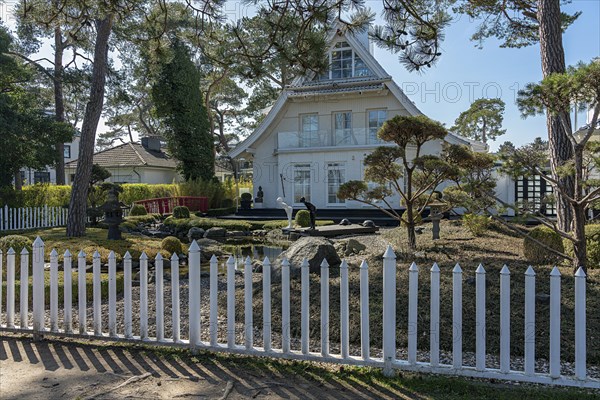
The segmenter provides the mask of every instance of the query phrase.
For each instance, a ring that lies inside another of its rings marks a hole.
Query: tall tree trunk
[[[57,122],[65,122],[65,112],[63,90],[63,58],[64,46],[62,38],[62,31],[60,27],[56,27],[54,31],[55,46],[54,59],[54,89],[55,111],[55,118]],[[56,185],[65,185],[64,143],[60,142],[56,143],[57,161],[55,166],[56,172]]]
[[[89,99],[86,108],[82,126],[77,168],[72,188],[67,225],[67,237],[82,237],[85,233],[87,198],[93,163],[93,153],[97,127],[102,111],[105,88],[108,53],[108,43],[113,23],[113,16],[109,15],[104,19],[96,21],[96,40],[94,54],[91,86]]]
[[[14,174],[14,183],[15,191],[22,191],[22,187],[23,183],[20,171],[16,171]]]
[[[553,73],[562,73],[566,71],[561,25],[560,6],[560,0],[538,0],[538,12],[540,47],[541,61],[543,76],[546,77]],[[561,184],[569,195],[573,195],[574,191],[573,177],[558,177],[558,169],[573,157],[573,150],[568,137],[558,117],[547,114],[547,125],[549,140],[550,163],[553,177],[560,180]],[[564,231],[571,231],[573,216],[573,212],[569,202],[560,195],[556,193],[557,203],[557,215],[559,228]],[[570,124],[570,117],[567,122]]]

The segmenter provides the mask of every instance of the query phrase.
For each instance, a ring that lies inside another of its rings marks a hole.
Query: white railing
[[[68,213],[68,209],[61,207],[50,207],[46,206],[40,207],[33,207],[11,208],[7,206],[0,208],[0,231],[21,230],[41,228],[62,226],[66,225]]]
[[[278,132],[278,149],[310,148],[325,147],[357,146],[378,145],[385,143],[377,137],[376,130],[371,130],[363,128],[358,128],[354,129],[324,130],[309,132],[296,131],[290,132]]]
[[[64,311],[59,319],[59,256],[55,249],[50,253],[49,306],[45,304],[44,269],[45,246],[39,236],[33,244],[32,271],[32,325],[29,324],[28,285],[20,286],[20,326],[15,325],[15,251],[11,248],[6,255],[6,297],[5,308],[0,307],[0,331],[27,332],[38,338],[45,335],[88,337],[97,339],[129,341],[166,346],[179,346],[187,348],[284,358],[382,367],[387,375],[395,369],[474,377],[596,388],[600,388],[600,380],[588,377],[586,362],[586,275],[580,268],[575,275],[574,376],[561,375],[561,274],[555,267],[550,274],[550,311],[549,372],[536,371],[535,287],[536,275],[531,266],[525,273],[524,332],[511,332],[510,308],[511,304],[511,273],[506,265],[500,273],[500,368],[486,366],[486,343],[497,338],[486,338],[486,271],[480,264],[475,279],[477,328],[474,365],[464,365],[463,360],[462,284],[464,272],[457,263],[452,272],[452,331],[453,339],[451,363],[442,363],[440,359],[439,337],[440,331],[440,270],[436,264],[429,270],[430,326],[429,333],[431,342],[428,361],[417,360],[419,282],[421,271],[414,262],[409,268],[408,301],[408,346],[405,359],[398,359],[397,332],[404,323],[395,319],[399,292],[396,288],[397,266],[395,252],[388,246],[383,259],[383,357],[372,357],[370,344],[368,264],[363,261],[360,267],[360,326],[350,326],[348,265],[344,260],[340,266],[340,321],[330,321],[330,269],[326,259],[321,263],[320,286],[320,352],[310,351],[309,263],[305,261],[300,267],[301,293],[300,309],[290,310],[290,263],[285,259],[281,264],[281,347],[273,348],[271,264],[268,258],[264,259],[262,279],[263,321],[253,321],[253,285],[251,260],[246,258],[243,269],[244,312],[243,335],[236,336],[236,303],[236,265],[232,256],[226,263],[226,309],[227,333],[225,342],[219,342],[218,283],[218,259],[213,256],[210,261],[209,294],[204,296],[209,308],[202,308],[200,248],[195,241],[189,246],[187,313],[182,313],[181,291],[186,285],[179,282],[179,259],[175,253],[170,260],[171,275],[170,296],[165,296],[164,261],[159,253],[155,259],[155,291],[149,291],[148,276],[148,258],[144,252],[139,259],[140,282],[137,308],[133,310],[132,258],[127,252],[123,258],[123,303],[117,304],[117,260],[114,251],[108,256],[108,299],[106,308],[102,307],[100,254],[94,252],[92,264],[92,322],[88,325],[86,293],[86,255],[82,250],[77,256],[78,286],[78,318],[73,320],[72,255],[68,250],[64,253],[62,267],[64,278]],[[511,370],[510,335],[524,335],[524,365],[522,370]],[[339,353],[331,354],[329,329],[333,324],[340,327]],[[24,249],[20,254],[20,282],[28,281],[29,253]],[[300,340],[291,337],[291,312],[300,316]],[[356,330],[360,336],[360,350],[351,351],[349,343],[350,333]],[[170,325],[166,325],[165,302],[171,304]],[[202,326],[201,314],[208,314],[209,326]],[[256,338],[255,325],[260,325],[263,337]],[[189,321],[187,332],[181,332],[181,324]],[[154,296],[153,305],[149,307],[149,296]],[[263,347],[256,347],[255,341],[263,342]],[[74,321],[79,327],[74,334]]]

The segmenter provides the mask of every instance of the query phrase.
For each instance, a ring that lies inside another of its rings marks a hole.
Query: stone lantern
[[[435,200],[429,204],[430,212],[429,218],[432,222],[432,226],[433,240],[440,239],[440,221],[443,216],[443,211],[447,204],[439,200]]]
[[[108,191],[107,197],[107,201],[101,206],[99,208],[104,214],[104,218],[103,222],[108,226],[108,240],[122,240],[121,232],[119,228],[120,223],[123,222],[123,210],[128,209],[128,206],[118,200],[119,193],[122,192],[122,188],[118,185],[112,184]]]

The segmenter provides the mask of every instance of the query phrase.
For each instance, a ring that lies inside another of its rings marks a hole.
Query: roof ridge
[[[148,163],[133,145],[133,142],[129,142],[130,146],[143,164],[146,165],[148,165]],[[139,144],[139,145],[143,147],[143,145]],[[136,144],[138,144],[137,142]]]

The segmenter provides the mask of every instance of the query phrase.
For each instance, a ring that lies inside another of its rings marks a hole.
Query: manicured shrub
[[[489,226],[490,222],[490,218],[483,215],[471,214],[466,214],[462,216],[462,221],[465,227],[475,236],[480,236],[484,234],[487,230]]]
[[[179,254],[183,253],[183,247],[181,241],[177,238],[173,236],[169,236],[165,238],[164,238],[161,243],[161,249],[167,251],[172,254],[175,253]]]
[[[190,218],[190,212],[187,206],[177,206],[173,208],[173,214],[174,218],[180,218],[178,219],[185,218]]]
[[[245,192],[247,193],[242,193],[240,197],[242,201],[252,201],[252,195],[253,194]]]
[[[131,216],[142,216],[147,215],[147,212],[144,206],[140,204],[134,204],[131,208],[129,214]]]
[[[560,235],[550,228],[542,225],[540,225],[530,231],[529,235],[524,239],[523,246],[523,252],[526,259],[530,262],[540,264],[555,262],[559,257],[538,244],[530,239],[532,238],[544,244],[548,247],[562,253],[564,252],[564,248],[562,239]]]
[[[590,224],[585,226],[585,230],[587,250],[587,263],[588,268],[600,268],[600,224]],[[573,249],[573,245],[571,241],[564,239],[565,252],[572,257],[574,254]]]
[[[6,256],[7,251],[11,248],[18,254],[25,248],[31,253],[32,249],[32,240],[26,236],[16,235],[8,235],[0,238],[0,248]]]
[[[296,224],[301,227],[309,227],[310,225],[310,214],[308,210],[300,210],[296,213],[295,220]]]

